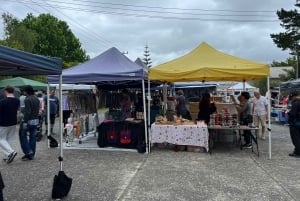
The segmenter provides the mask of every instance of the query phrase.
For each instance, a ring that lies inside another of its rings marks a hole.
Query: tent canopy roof
[[[149,69],[149,80],[157,80],[170,82],[197,81],[241,81],[252,80],[252,79],[268,77],[270,72],[269,65],[240,58],[221,52],[215,49],[209,45],[207,43],[203,42],[196,48],[187,54],[178,58]]]
[[[142,66],[135,63],[129,59],[116,48],[113,47],[94,58],[90,60],[78,65],[62,71],[62,75],[63,83],[83,83],[94,84],[101,81],[112,81],[135,80],[140,80],[144,79],[147,75]],[[51,83],[58,83],[58,76],[48,76],[48,81]]]
[[[294,79],[284,82],[282,82],[280,86],[280,90],[285,91],[300,91],[300,78],[296,79]]]
[[[241,82],[240,82],[236,84],[228,88],[228,89],[237,90],[251,89],[255,89],[257,88],[251,85],[246,82],[245,83]]]
[[[62,63],[61,59],[57,58],[53,58],[45,56],[33,54],[25,52],[15,49],[0,45],[0,74],[3,75],[57,75],[61,74],[62,70]]]
[[[4,88],[8,85],[11,85],[15,87],[21,88],[27,85],[31,85],[32,86],[34,90],[39,90],[44,89],[44,91],[47,87],[47,85],[48,84],[44,83],[29,79],[20,77],[13,77],[15,78],[10,78],[2,80],[0,80],[0,88]]]

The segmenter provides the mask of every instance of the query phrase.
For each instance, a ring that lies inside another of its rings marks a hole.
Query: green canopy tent
[[[10,78],[2,80],[0,80],[0,88],[4,88],[8,85],[15,86],[13,87],[21,88],[27,85],[31,85],[32,86],[34,90],[45,90],[47,89],[47,85],[48,84],[44,83],[29,79],[20,77],[13,77],[15,78]]]

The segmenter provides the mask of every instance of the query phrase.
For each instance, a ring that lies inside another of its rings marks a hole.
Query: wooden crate
[[[190,113],[198,113],[199,111],[199,102],[189,102],[189,109]]]
[[[187,145],[187,151],[192,152],[202,152],[203,151],[203,147],[189,145],[188,147]]]
[[[195,121],[198,117],[198,112],[196,113],[190,113],[191,117],[192,117],[192,121]]]

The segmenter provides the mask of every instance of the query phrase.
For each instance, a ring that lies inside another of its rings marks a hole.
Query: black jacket
[[[288,121],[290,125],[294,125],[296,121],[300,122],[300,99],[296,99],[292,101],[292,104],[291,109],[288,114]]]
[[[27,96],[24,102],[25,104],[25,108],[24,117],[23,121],[27,123],[30,120],[38,119],[39,111],[40,107],[40,103],[39,99],[35,96],[33,95],[29,95],[31,96]]]

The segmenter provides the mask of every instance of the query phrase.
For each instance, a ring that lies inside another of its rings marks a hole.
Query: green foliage
[[[297,64],[296,57],[294,56],[292,57],[290,57],[284,61],[279,62],[275,61],[272,62],[271,66],[276,68],[277,67],[291,66],[294,68],[291,70],[282,69],[287,73],[279,75],[279,80],[283,82],[291,79],[295,79],[296,77],[296,72]],[[275,84],[274,86],[276,86]]]
[[[78,63],[83,62],[89,59],[89,57],[86,53],[81,47],[81,44],[78,38],[77,39],[69,28],[66,22],[60,20],[53,16],[49,14],[42,14],[37,17],[33,16],[32,14],[28,14],[25,19],[20,21],[15,18],[11,15],[7,14],[3,14],[2,17],[4,20],[5,40],[0,42],[9,46],[12,47],[23,50],[33,53],[38,54],[54,57],[62,58],[65,63]],[[67,67],[68,65],[64,66]]]
[[[253,80],[253,86],[257,87],[257,89],[258,87],[261,94],[265,94],[267,90],[267,78],[261,78],[263,79],[259,79]],[[270,82],[270,86],[272,86],[271,84]],[[278,86],[277,84],[276,86]]]
[[[287,11],[283,9],[279,10],[281,11],[277,11],[278,19],[282,21],[281,26],[287,31],[281,33],[275,34],[271,34],[271,37],[276,45],[284,50],[289,49],[293,51],[298,50],[299,50],[300,44],[299,46],[300,36],[299,30],[300,28],[300,14],[296,9],[294,10]],[[300,4],[295,4],[296,7],[300,7]]]
[[[277,61],[273,61],[271,65],[273,67],[278,67],[291,66],[295,66],[297,61],[296,62],[296,58],[294,57],[290,57],[288,58],[284,61],[279,62]]]
[[[23,25],[15,18],[12,15],[4,13],[2,16],[4,22],[5,34],[5,40],[1,41],[1,44],[4,45],[15,48],[25,51],[32,52],[33,49],[35,44],[36,33],[33,31],[28,29]]]
[[[297,9],[287,11],[287,10],[282,9],[278,11],[277,12],[278,17],[281,22],[280,26],[281,25],[286,31],[281,33],[273,34],[270,35],[276,45],[283,50],[287,50],[288,49],[290,50],[292,55],[294,55],[298,58],[299,58],[300,46],[300,14]],[[298,73],[294,78],[299,78],[299,71],[294,71]],[[299,8],[300,4],[296,2],[295,6]],[[299,70],[299,63],[298,66],[294,68]]]

